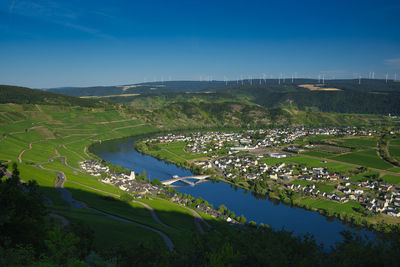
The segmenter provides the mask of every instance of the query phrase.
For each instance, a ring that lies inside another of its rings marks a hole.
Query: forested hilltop
[[[37,90],[21,87],[0,85],[0,103],[31,104],[37,104],[67,106],[76,106],[94,108],[101,108],[107,110],[118,110],[122,112],[128,112],[145,121],[157,126],[161,131],[167,128],[188,129],[194,129],[223,127],[228,128],[253,128],[291,126],[308,126],[312,127],[327,126],[363,126],[396,125],[398,121],[387,116],[368,114],[321,112],[316,108],[300,108],[293,104],[282,105],[278,104],[267,107],[255,104],[251,101],[263,101],[263,89],[256,87],[239,91],[247,94],[233,94],[223,91],[217,94],[203,93],[183,94],[177,93],[158,95],[140,96],[136,99],[125,97],[115,97],[118,101],[112,102],[114,98],[100,99],[87,99]],[[272,87],[270,94],[277,94],[281,97],[283,93],[275,93],[276,88]],[[118,99],[129,99],[128,102],[119,103]],[[290,90],[294,90],[295,86],[290,86]],[[259,97],[252,96],[260,93]],[[149,103],[149,99],[156,101]],[[159,96],[159,101],[155,100]],[[268,97],[264,98],[270,101]]]
[[[63,95],[45,91],[32,89],[24,87],[15,86],[7,85],[0,85],[0,103],[2,104],[6,103],[27,104],[39,104],[62,105],[70,105],[86,107],[95,107],[104,106],[104,102],[88,99],[83,99],[74,97],[67,95]]]
[[[255,80],[232,81],[223,82],[219,81],[200,82],[192,81],[179,81],[144,83],[134,85],[118,86],[71,88],[50,89],[50,91],[75,96],[100,98],[123,104],[148,108],[156,108],[162,105],[179,102],[201,101],[208,102],[235,102],[259,105],[267,108],[288,107],[305,111],[311,109],[315,111],[343,113],[385,114],[400,115],[400,83],[396,81],[374,80],[370,79],[342,80],[284,79],[253,79]]]

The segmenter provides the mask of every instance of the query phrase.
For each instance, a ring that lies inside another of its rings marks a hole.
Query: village
[[[255,130],[228,133],[218,132],[196,133],[175,135],[171,134],[147,139],[146,142],[170,143],[175,142],[186,142],[185,152],[211,155],[208,160],[200,160],[193,163],[204,170],[211,169],[222,175],[226,180],[234,182],[240,180],[244,180],[251,183],[260,180],[264,182],[271,181],[285,189],[305,196],[324,199],[341,203],[345,203],[349,201],[357,201],[367,210],[373,213],[384,213],[391,216],[400,217],[400,188],[392,184],[381,181],[363,181],[351,182],[349,176],[341,173],[331,171],[324,166],[325,161],[321,161],[321,166],[308,168],[302,164],[288,164],[278,160],[288,158],[302,151],[298,146],[290,145],[295,140],[305,136],[321,135],[334,136],[369,136],[377,134],[376,130],[370,130],[351,128],[333,128],[308,129],[302,128]],[[278,148],[285,144],[285,149],[277,149],[272,152],[260,154],[259,152],[266,148]],[[319,190],[318,186],[328,184],[331,190]],[[269,158],[276,159],[277,163],[273,164],[267,164],[265,159]],[[221,156],[218,151],[225,149],[229,150]],[[254,138],[260,136],[264,138]]]
[[[200,153],[205,154],[228,147],[231,149],[230,154],[239,151],[249,151],[262,148],[275,147],[290,143],[302,137],[307,136],[325,135],[328,136],[354,136],[358,135],[363,136],[370,136],[377,133],[377,130],[369,129],[359,129],[352,127],[341,128],[337,127],[321,128],[312,129],[302,127],[300,128],[272,129],[249,130],[241,132],[209,132],[203,133],[199,132],[187,134],[170,134],[146,139],[145,143],[156,142],[164,143],[181,142],[188,142],[187,148],[187,152],[194,153]],[[261,136],[264,138],[256,138]]]
[[[149,195],[153,196],[166,195],[170,198],[171,201],[184,206],[190,206],[194,201],[196,209],[213,217],[222,219],[232,224],[238,223],[229,217],[206,205],[200,202],[198,204],[195,199],[191,199],[180,195],[173,191],[165,190],[166,188],[160,185],[155,185],[143,179],[136,179],[138,178],[135,174],[134,170],[131,170],[130,174],[112,172],[109,167],[105,166],[98,161],[93,159],[80,162],[80,168],[95,177],[100,178],[102,183],[111,184],[126,192],[134,198],[139,199]]]

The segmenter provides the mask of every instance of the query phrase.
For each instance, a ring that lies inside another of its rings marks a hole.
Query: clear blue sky
[[[210,1],[206,0],[196,1],[74,0],[0,0],[0,84],[12,84],[38,88],[69,86],[111,85],[158,80],[179,79],[192,80],[210,77],[222,80],[225,76],[230,79],[253,77],[259,77],[264,73],[269,77],[283,75],[289,77],[296,72],[299,77],[315,77],[322,72],[329,78],[353,78],[360,73],[367,78],[370,72],[381,78],[388,72],[391,78],[397,72],[400,78],[400,1],[351,1],[257,1],[253,0],[241,1]]]

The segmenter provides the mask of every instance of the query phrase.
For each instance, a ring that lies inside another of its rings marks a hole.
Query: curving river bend
[[[266,198],[262,199],[253,196],[251,192],[222,182],[215,183],[209,182],[204,182],[193,187],[187,186],[176,188],[179,192],[189,194],[195,197],[201,197],[214,205],[215,208],[222,204],[226,206],[238,216],[242,214],[250,221],[262,222],[269,225],[277,230],[283,229],[293,231],[295,235],[309,233],[313,234],[317,242],[324,244],[325,248],[343,239],[339,232],[346,230],[361,233],[370,238],[374,238],[371,232],[361,229],[350,228],[350,226],[342,223],[337,219],[325,217],[316,212],[285,205],[276,200]],[[106,141],[92,146],[91,151],[101,158],[114,164],[122,166],[126,168],[133,169],[137,173],[142,173],[144,169],[149,179],[157,178],[161,180],[171,179],[173,175],[184,176],[190,176],[192,173],[173,164],[170,164],[147,155],[142,154],[134,149],[134,143],[137,137]]]

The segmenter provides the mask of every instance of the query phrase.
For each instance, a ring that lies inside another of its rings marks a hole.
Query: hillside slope
[[[96,101],[94,100],[77,98],[72,96],[57,94],[55,93],[32,89],[24,87],[5,85],[0,85],[0,103],[3,104],[7,103],[24,104],[45,104],[75,106],[89,107],[93,107],[104,106],[105,102]]]

